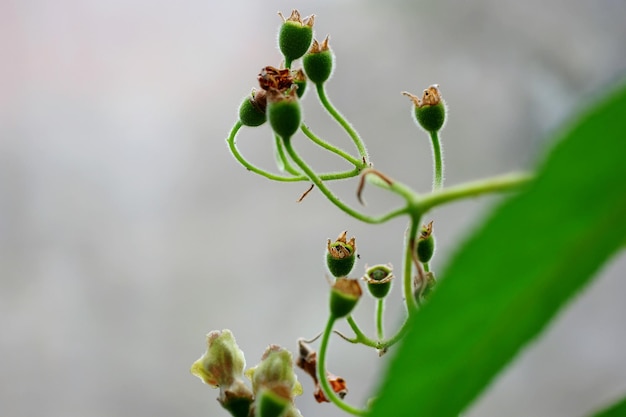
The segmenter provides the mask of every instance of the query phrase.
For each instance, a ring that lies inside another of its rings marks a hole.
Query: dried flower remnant
[[[299,356],[296,362],[297,366],[299,367],[313,379],[314,383],[314,397],[318,403],[326,402],[330,402],[326,397],[322,390],[318,380],[316,371],[317,361],[317,353],[307,345],[303,339],[298,339],[299,352]],[[347,395],[348,391],[346,382],[343,378],[326,371],[326,377],[334,392],[342,399]]]

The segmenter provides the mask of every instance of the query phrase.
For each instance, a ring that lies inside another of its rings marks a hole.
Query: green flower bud
[[[284,140],[288,140],[296,133],[300,126],[301,120],[301,111],[296,92],[297,88],[291,88],[285,93],[272,88],[267,92],[267,113],[270,124],[274,132]]]
[[[294,9],[289,18],[285,19],[283,15],[279,12],[283,22],[279,31],[278,42],[279,48],[285,59],[287,68],[291,66],[291,62],[303,56],[309,50],[313,36],[313,32],[314,16],[312,15],[303,20],[298,11]]]
[[[394,277],[392,270],[391,265],[377,265],[366,269],[366,274],[362,279],[366,281],[370,293],[376,298],[384,298],[389,292],[391,288],[391,282]]]
[[[434,236],[432,233],[433,223],[432,221],[426,225],[423,225],[417,242],[417,246],[416,250],[419,261],[423,263],[429,262],[432,257],[434,253],[435,247],[435,243]]]
[[[239,348],[230,330],[211,331],[207,336],[207,350],[199,359],[192,364],[191,373],[213,388],[220,388],[220,394],[217,401],[235,417],[246,417],[249,413],[249,409],[253,399],[253,394],[243,381],[243,370],[245,366],[245,359],[243,353]]]
[[[266,104],[265,90],[258,91],[260,92],[253,91],[251,96],[245,98],[242,103],[239,109],[239,119],[243,125],[253,127],[259,126],[265,123],[267,119],[265,110]]]
[[[290,352],[280,346],[274,345],[270,345],[263,354],[261,361],[257,366],[246,371],[246,376],[248,376],[252,382],[253,393],[257,394],[264,389],[268,389],[272,390],[279,386],[286,390],[289,394],[290,399],[297,395],[302,395],[302,388],[294,371],[293,360]]]
[[[328,238],[326,259],[328,270],[335,277],[346,277],[352,270],[356,260],[356,242],[353,236],[348,243],[347,238],[347,231],[345,231],[340,234],[335,242],[332,243]]]
[[[332,316],[337,319],[349,315],[356,305],[362,294],[362,291],[357,279],[341,278],[337,278],[331,289],[330,300],[330,311]]]
[[[416,96],[407,92],[403,92],[403,94],[409,97],[414,103],[414,115],[417,122],[423,129],[430,133],[439,131],[443,126],[445,122],[446,108],[438,89],[438,85],[433,85],[423,91],[423,95],[421,100]]]
[[[334,57],[328,46],[329,37],[327,36],[321,45],[314,39],[311,49],[303,58],[303,63],[304,69],[309,79],[316,84],[321,84],[328,80],[332,74]]]

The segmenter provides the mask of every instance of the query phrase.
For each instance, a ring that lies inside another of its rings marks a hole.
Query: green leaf
[[[540,332],[566,302],[587,284],[602,265],[621,247],[626,233],[626,89],[621,89],[579,118],[563,135],[538,171],[536,180],[523,192],[503,203],[463,246],[448,268],[430,301],[412,320],[411,327],[381,384],[381,390],[370,415],[375,417],[457,416],[474,400],[501,369],[533,338]]]
[[[626,396],[618,402],[601,411],[594,414],[594,417],[621,417],[626,416]]]

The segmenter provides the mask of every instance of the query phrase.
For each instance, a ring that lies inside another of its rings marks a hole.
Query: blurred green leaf
[[[621,417],[626,416],[626,396],[618,402],[601,411],[594,414],[594,417]]]
[[[537,179],[527,190],[503,203],[463,246],[452,261],[430,302],[413,318],[410,331],[400,347],[381,383],[381,390],[370,414],[375,417],[457,416],[478,396],[500,370],[534,337],[539,333],[565,303],[588,283],[597,271],[623,244],[626,231],[626,89],[621,89],[580,117],[564,132],[545,162],[538,170]]]

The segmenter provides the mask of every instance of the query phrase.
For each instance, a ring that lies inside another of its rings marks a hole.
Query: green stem
[[[236,145],[236,135],[243,125],[239,120],[233,127],[227,139],[228,146],[235,159],[248,170],[271,180],[285,182],[294,182],[309,181],[308,177],[304,175],[290,176],[285,176],[274,174],[257,167],[246,160],[239,151]],[[352,169],[352,170],[334,173],[321,174],[319,177],[322,181],[329,181],[350,178],[358,176],[361,170],[357,168]]]
[[[405,240],[405,254],[403,262],[403,273],[402,277],[404,297],[407,310],[410,315],[416,312],[418,307],[417,302],[413,293],[413,284],[412,269],[414,256],[413,251],[415,247],[417,234],[419,226],[420,217],[412,214],[410,223]]]
[[[365,168],[363,161],[355,158],[346,152],[328,143],[317,136],[303,123],[301,125],[301,129],[304,134],[321,147],[330,151],[343,158],[356,167]]]
[[[351,138],[356,146],[361,157],[366,161],[369,159],[367,153],[364,143],[356,131],[351,125],[336,109],[331,103],[327,96],[324,88],[324,84],[316,84],[316,87],[319,99],[323,106],[340,125],[341,125]]]
[[[299,176],[302,174],[293,167],[287,157],[286,157],[282,143],[282,139],[278,135],[274,134],[276,154],[277,164],[280,170],[285,171],[295,176]]]
[[[367,346],[372,347],[377,347],[378,343],[365,335],[359,327],[354,318],[350,315],[346,319],[352,330],[354,331],[355,335],[354,343],[360,343]]]
[[[320,385],[327,399],[343,410],[351,414],[359,416],[363,416],[366,414],[366,410],[356,408],[346,403],[341,399],[337,395],[333,390],[328,382],[325,364],[326,357],[326,353],[328,346],[329,338],[333,328],[335,320],[335,317],[331,315],[328,321],[321,340],[317,361],[317,374]]]
[[[430,133],[432,146],[433,158],[433,167],[434,171],[433,176],[433,191],[441,189],[443,185],[443,175],[444,169],[443,164],[442,149],[438,135],[438,132],[434,131]]]
[[[495,192],[512,191],[523,187],[529,184],[533,178],[532,175],[524,173],[512,173],[477,181],[466,183],[452,187],[448,187],[434,192],[421,198],[418,204],[420,212],[424,213],[437,206],[449,203],[454,201],[471,197],[476,197],[481,195]]]
[[[375,224],[380,224],[392,218],[405,213],[407,208],[398,209],[379,217],[374,217],[368,216],[357,211],[348,206],[332,193],[317,174],[306,164],[295,151],[291,144],[291,138],[283,141],[285,148],[291,158],[323,194],[336,206],[347,214],[366,223]]]
[[[376,320],[377,336],[379,341],[382,341],[384,337],[383,319],[384,305],[384,298],[383,300],[382,298],[377,300],[376,316]]]

